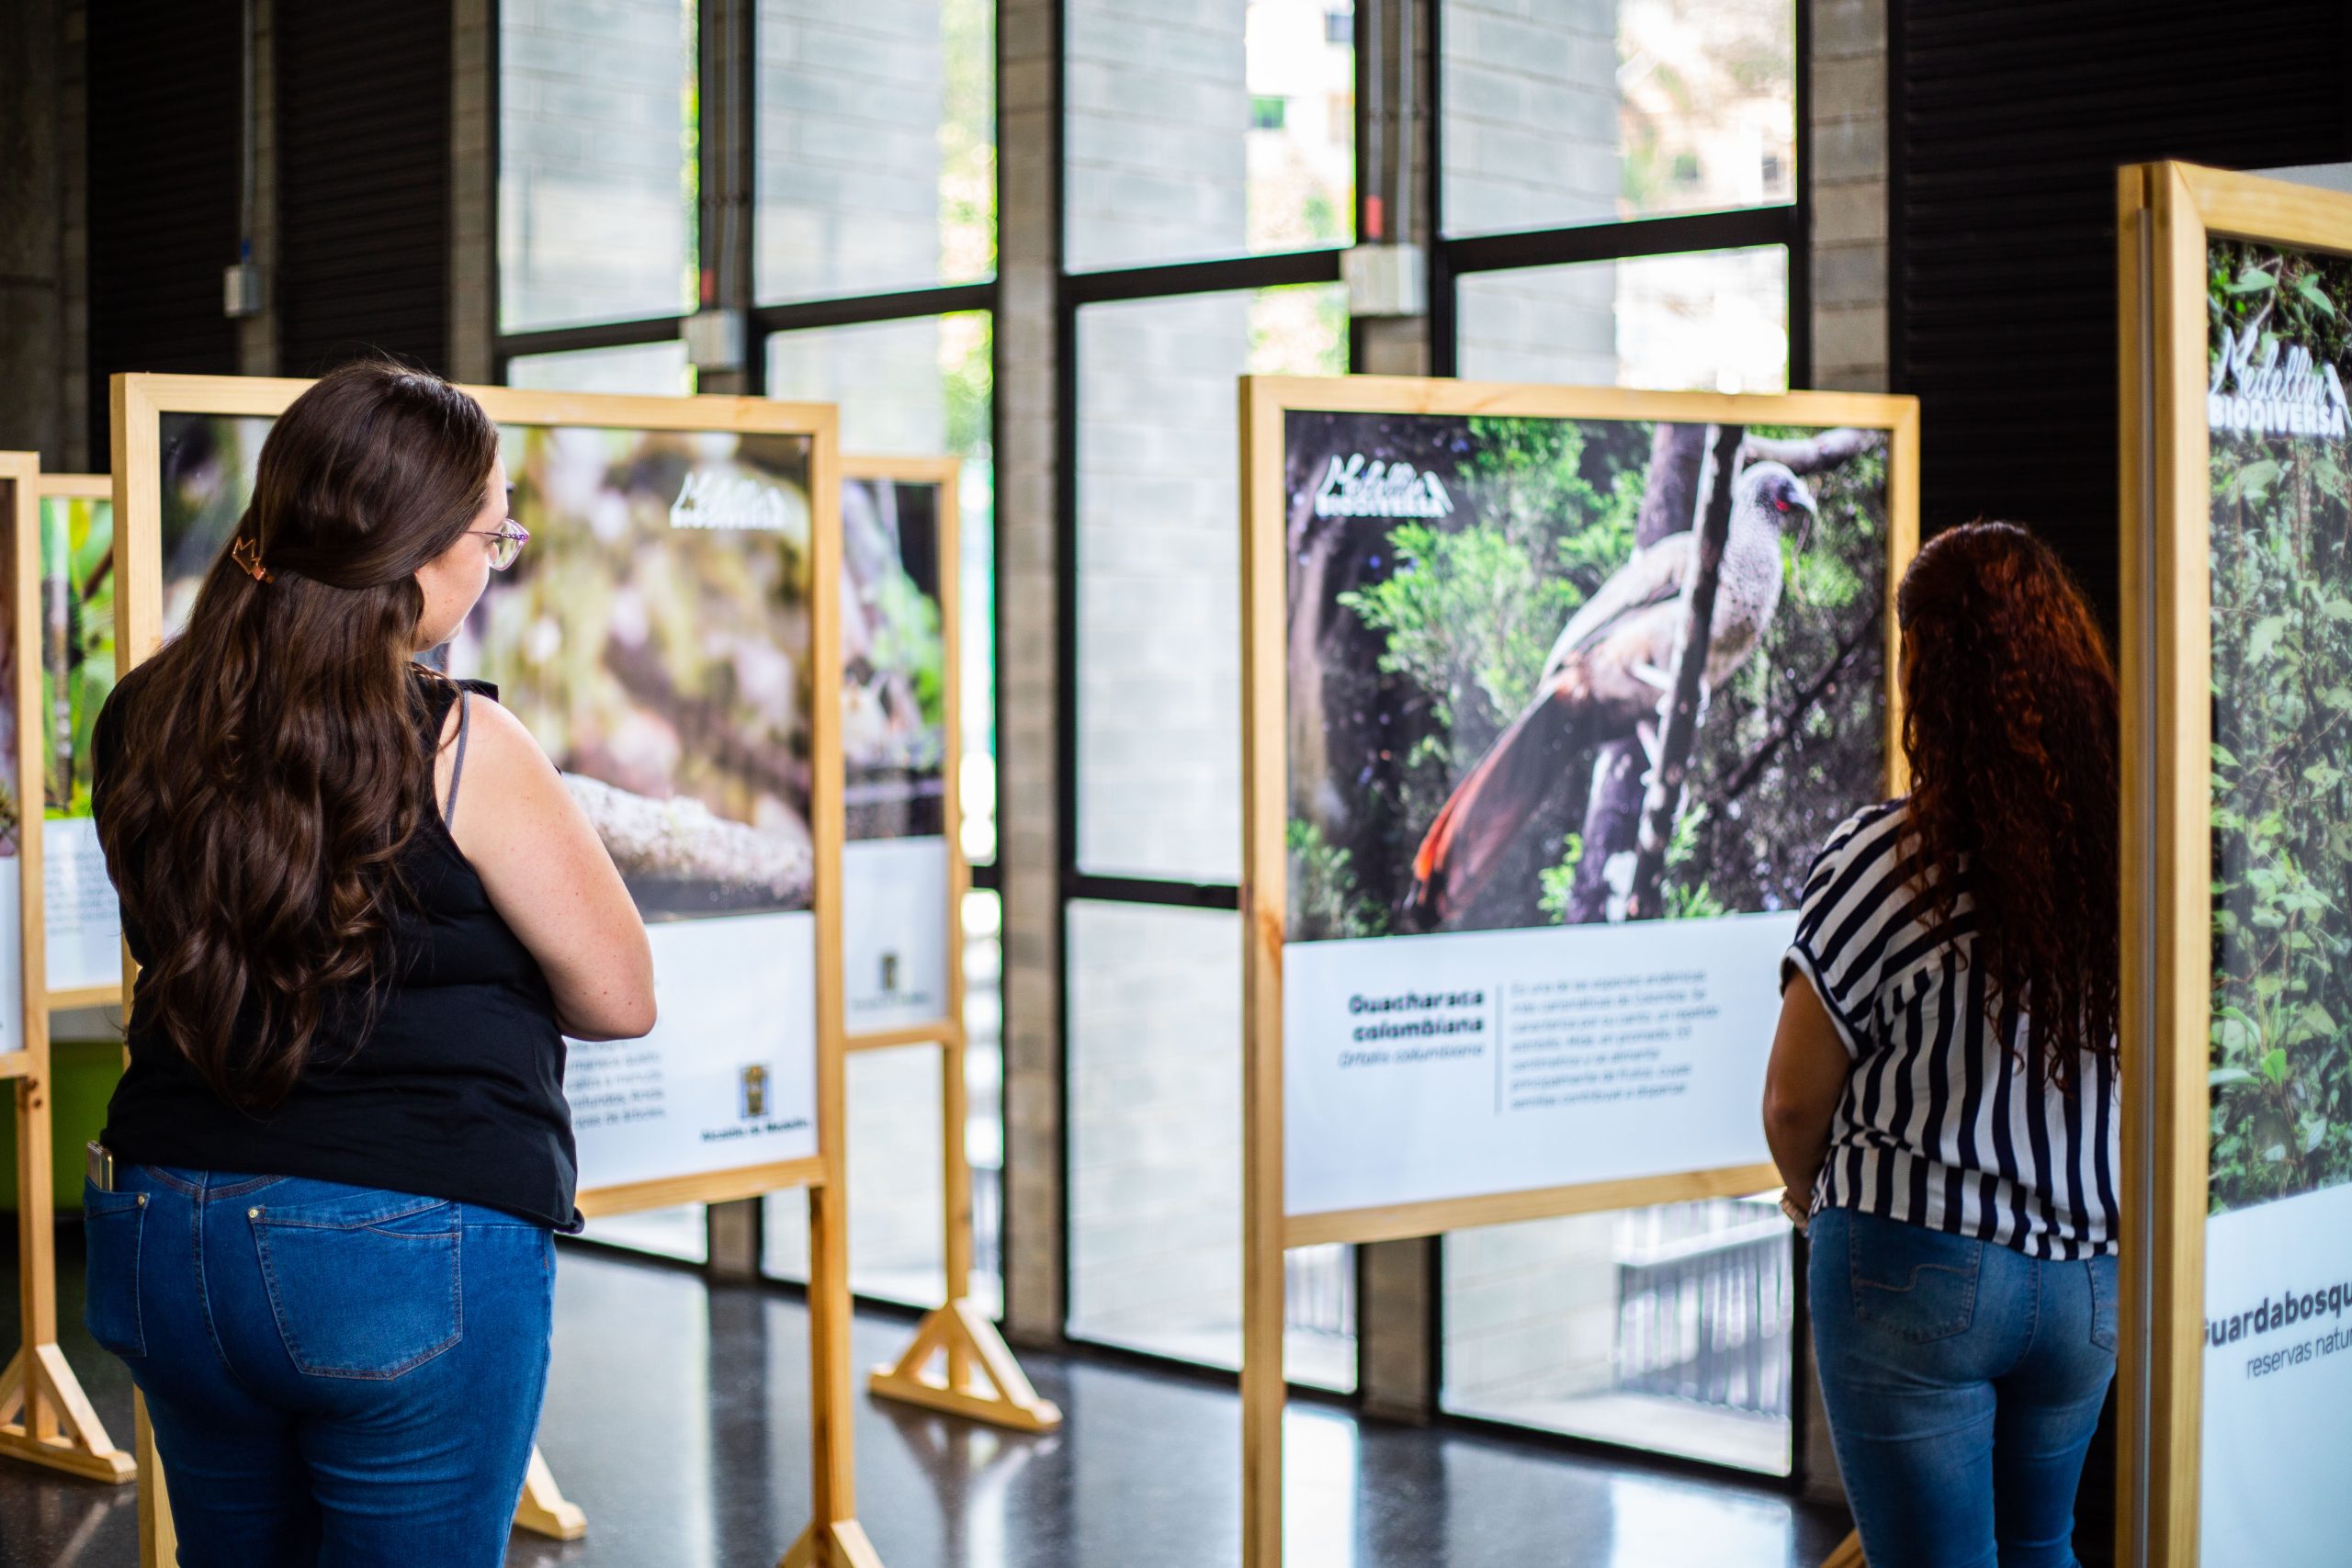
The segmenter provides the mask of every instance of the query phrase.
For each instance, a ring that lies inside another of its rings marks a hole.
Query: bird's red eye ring
[[[1784,513],[1790,509],[1790,502],[1784,498],[1780,498],[1775,501],[1776,511]]]

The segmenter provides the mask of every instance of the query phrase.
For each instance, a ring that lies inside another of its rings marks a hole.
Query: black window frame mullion
[[[686,316],[673,315],[609,322],[599,322],[499,334],[493,341],[493,379],[504,385],[511,360],[540,355],[652,344],[683,340]]]
[[[1789,243],[1799,207],[1788,203],[1448,238],[1439,242],[1453,272],[1461,274],[1627,259]]]

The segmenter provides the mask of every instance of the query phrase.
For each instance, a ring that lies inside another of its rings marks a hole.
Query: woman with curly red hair
[[[2114,670],[2090,606],[2052,551],[2021,527],[1982,522],[1945,532],[1922,549],[1898,591],[1910,795],[1865,810],[1834,832],[1809,877],[1796,939],[1782,965],[1784,1004],[1768,1077],[1763,1118],[1791,1214],[1812,1236],[1808,1287],[1821,1382],[1846,1486],[1871,1568],[2072,1568],[2073,1499],[2114,1367],[2117,1325],[2118,716]]]

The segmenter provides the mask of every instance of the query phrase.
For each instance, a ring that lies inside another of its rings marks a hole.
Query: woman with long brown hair
[[[1949,530],[1922,549],[1898,591],[1909,795],[1865,811],[1835,831],[1814,868],[1783,975],[1784,1005],[1769,1071],[1763,1118],[1792,1219],[1810,1230],[1809,1298],[1821,1382],[1843,1478],[1871,1568],[2071,1566],[2074,1495],[2114,1366],[2117,1324],[2118,722],[2113,666],[2090,607],[2051,550],[2020,527],[1986,522]]]
[[[650,953],[633,904],[594,831],[528,733],[478,683],[451,682],[415,660],[449,637],[527,536],[510,518],[496,429],[474,400],[428,374],[377,363],[335,370],[293,401],[264,444],[251,507],[202,583],[187,628],[115,690],[94,735],[96,818],[138,974],[124,1076],[86,1190],[89,1326],[146,1393],[187,1565],[500,1563],[535,1430],[548,1361],[555,1230],[577,1226],[562,1037],[633,1037],[653,1024]]]

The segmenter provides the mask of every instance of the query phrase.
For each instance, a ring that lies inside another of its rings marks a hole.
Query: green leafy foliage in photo
[[[86,817],[91,813],[91,731],[116,679],[112,503],[104,500],[50,497],[42,502],[40,594],[45,812],[51,818]]]
[[[1353,938],[1388,934],[1385,913],[1363,897],[1353,871],[1349,852],[1333,847],[1313,823],[1293,820],[1286,827],[1290,897],[1295,920],[1325,939]]]
[[[1378,638],[1377,667],[1427,695],[1431,731],[1409,751],[1387,803],[1398,822],[1424,825],[1532,695],[1558,631],[1596,588],[1631,555],[1649,431],[1646,425],[1590,426],[1562,420],[1474,418],[1466,422],[1467,452],[1460,468],[1460,521],[1396,523],[1387,535],[1395,570],[1364,588],[1341,594],[1338,603]],[[1546,836],[1555,851],[1526,868],[1532,922],[1544,894],[1543,876],[1558,867],[1563,829]]]
[[[1316,940],[1393,921],[1410,883],[1413,852],[1450,794],[1532,698],[1555,640],[1575,612],[1633,557],[1654,454],[1654,425],[1635,421],[1366,415],[1349,425],[1300,426],[1315,461],[1291,477],[1294,501],[1334,457],[1406,463],[1442,479],[1451,507],[1436,517],[1349,518],[1349,545],[1295,581],[1295,591],[1319,572],[1348,572],[1309,666],[1294,645],[1293,815],[1352,869],[1345,919],[1316,913],[1294,887],[1291,940]],[[1783,598],[1751,658],[1709,702],[1690,759],[1688,793],[1665,859],[1662,913],[1677,919],[1794,908],[1815,852],[1840,819],[1881,795],[1884,753],[1885,446],[1875,439],[1856,455],[1805,474],[1821,514],[1804,547],[1785,539]],[[1576,888],[1597,874],[1583,833],[1593,758],[1570,759],[1560,784],[1487,876],[1476,924],[1481,930],[1559,924],[1576,917]],[[1805,440],[1817,430],[1755,426],[1758,440]],[[1298,729],[1306,704],[1318,716]]]
[[[2352,1180],[2352,447],[2334,437],[2233,434],[2217,428],[2211,443],[2212,804],[2214,959],[2211,1046],[2211,1205],[2219,1213]],[[2345,367],[2352,340],[2342,309],[2352,300],[2352,263],[2230,242],[2214,245],[2208,281],[2213,354],[2253,329],[2256,363],[2301,348],[2320,366]]]

